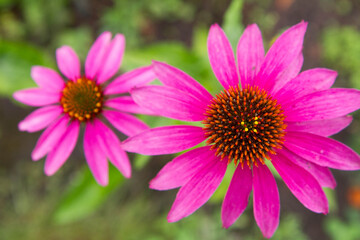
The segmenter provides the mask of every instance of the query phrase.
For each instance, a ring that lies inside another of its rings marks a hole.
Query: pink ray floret
[[[31,70],[31,76],[39,88],[26,89],[15,92],[13,98],[27,105],[40,107],[19,123],[19,130],[33,132],[45,129],[38,141],[32,153],[32,159],[36,161],[46,156],[44,171],[48,175],[53,175],[65,162],[71,154],[78,140],[81,124],[85,125],[84,144],[84,153],[90,169],[98,183],[104,186],[108,184],[108,160],[128,179],[131,175],[131,166],[127,154],[121,147],[121,142],[112,130],[102,122],[105,117],[115,128],[127,136],[131,136],[148,129],[147,125],[129,113],[146,114],[153,113],[136,104],[130,96],[118,96],[128,92],[131,88],[143,86],[156,78],[151,66],[141,67],[121,75],[110,81],[119,70],[124,53],[125,45],[125,37],[121,34],[116,34],[112,40],[111,32],[104,32],[99,36],[90,49],[85,62],[84,73],[82,73],[80,61],[74,50],[68,46],[63,46],[56,50],[56,58],[59,69],[65,79],[56,71],[42,66],[34,66]]]
[[[127,151],[151,155],[175,153],[195,147],[166,164],[150,183],[150,188],[160,190],[180,188],[168,217],[169,222],[177,221],[193,213],[208,200],[222,181],[228,164],[233,161],[236,168],[222,206],[221,216],[224,228],[230,227],[246,209],[252,191],[255,220],[264,236],[270,238],[278,228],[280,213],[279,193],[276,182],[267,165],[272,164],[292,193],[304,206],[313,212],[327,214],[329,210],[327,200],[322,187],[334,188],[337,184],[329,168],[345,170],[360,170],[360,156],[350,148],[339,142],[327,137],[340,131],[349,125],[353,119],[348,114],[360,108],[360,90],[331,88],[337,75],[335,71],[322,68],[317,68],[300,72],[303,63],[302,48],[307,22],[300,22],[280,35],[265,55],[261,33],[256,23],[247,27],[241,37],[237,46],[235,59],[231,46],[223,30],[216,24],[211,26],[207,42],[209,59],[213,71],[223,88],[216,96],[212,96],[207,90],[186,73],[164,63],[153,61],[153,69],[164,86],[147,86],[134,88],[130,93],[137,104],[156,114],[183,121],[201,121],[201,127],[189,126],[170,126],[154,128],[133,136],[123,142],[122,147]],[[206,146],[200,147],[194,146],[206,140]]]

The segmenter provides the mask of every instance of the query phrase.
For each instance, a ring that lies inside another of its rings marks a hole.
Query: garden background
[[[263,239],[261,233],[254,221],[251,203],[237,222],[228,229],[221,228],[220,206],[231,176],[228,176],[209,202],[192,215],[176,223],[167,223],[166,216],[176,195],[176,190],[164,192],[149,190],[148,183],[172,156],[146,157],[132,154],[133,177],[126,181],[115,168],[110,168],[110,184],[106,188],[97,185],[87,167],[80,142],[65,165],[53,177],[47,177],[43,172],[44,161],[31,162],[30,154],[41,132],[32,134],[17,131],[17,123],[34,109],[15,102],[11,97],[14,91],[35,85],[30,76],[31,65],[42,65],[56,69],[55,49],[63,45],[71,45],[83,61],[94,39],[105,29],[114,33],[123,33],[126,37],[126,49],[121,70],[123,72],[151,63],[152,59],[166,62],[190,74],[213,93],[218,93],[219,86],[211,70],[207,55],[206,42],[209,26],[217,21],[224,29],[234,47],[246,25],[256,22],[262,31],[267,50],[273,40],[285,29],[303,20],[309,22],[304,44],[304,70],[317,67],[324,67],[336,70],[339,74],[335,86],[360,88],[360,0],[352,0],[176,0],[0,0],[0,240],[115,239],[183,240],[200,239]],[[272,239],[327,239],[360,240],[360,172],[349,172],[333,170],[338,185],[335,190],[325,189],[330,203],[330,213],[326,216],[309,211],[293,196],[283,182],[278,178],[281,203],[281,216],[279,228]],[[360,113],[356,112],[351,126],[333,137],[348,145],[360,154]],[[151,126],[170,125],[173,121],[154,117],[139,116]]]

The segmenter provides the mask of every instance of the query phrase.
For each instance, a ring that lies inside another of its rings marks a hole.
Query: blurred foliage
[[[325,228],[331,237],[331,239],[338,240],[336,239],[347,240],[358,240],[360,235],[360,213],[359,211],[355,211],[351,210],[353,211],[346,211],[346,220],[343,220],[335,216],[330,216],[326,219],[325,224]]]
[[[151,31],[151,23],[150,19],[154,20],[169,19],[173,21],[180,20],[188,21],[192,19],[194,14],[194,8],[189,4],[180,0],[169,0],[165,1],[161,0],[139,0],[135,1],[129,0],[115,0],[114,6],[107,10],[102,17],[102,29],[114,32],[120,32],[126,35],[127,39],[127,44],[131,46],[135,46],[141,43],[142,38],[140,37],[141,31]]]
[[[96,209],[102,205],[108,197],[114,190],[122,185],[125,179],[111,164],[109,171],[109,178],[111,179],[108,186],[104,187],[101,186],[96,183],[91,172],[89,170],[86,166],[74,179],[72,183],[67,189],[62,200],[59,201],[59,207],[55,210],[54,214],[54,218],[55,223],[68,223],[73,222],[86,217]]]
[[[356,88],[360,88],[360,43],[360,34],[357,29],[351,26],[344,27],[330,27],[326,29],[323,34],[323,56],[326,63],[335,68],[348,77],[349,77],[351,86]]]

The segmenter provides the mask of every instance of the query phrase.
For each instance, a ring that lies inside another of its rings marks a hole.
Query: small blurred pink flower
[[[327,137],[340,131],[351,123],[352,118],[348,114],[360,108],[360,91],[353,89],[331,89],[337,75],[333,70],[318,68],[300,72],[303,63],[302,48],[307,23],[301,22],[284,32],[274,43],[265,56],[261,33],[256,24],[248,26],[239,41],[236,52],[237,64],[228,39],[221,28],[216,24],[211,27],[207,41],[209,59],[213,70],[224,90],[214,97],[208,91],[192,78],[183,72],[166,64],[158,62],[153,63],[154,71],[164,86],[146,86],[131,90],[131,94],[137,104],[160,115],[184,121],[202,121],[202,127],[185,125],[160,127],[148,130],[132,137],[123,142],[123,149],[132,152],[151,155],[176,153],[193,147],[207,139],[206,146],[196,148],[177,157],[167,164],[150,183],[150,189],[165,190],[181,187],[167,218],[169,222],[177,221],[193,213],[207,201],[221,183],[229,163],[234,161],[236,168],[222,206],[222,221],[225,228],[233,224],[246,208],[251,191],[253,191],[254,217],[264,236],[268,238],[273,235],[279,224],[280,206],[278,189],[274,178],[265,163],[266,159],[272,164],[296,198],[307,208],[318,213],[328,213],[328,201],[321,187],[335,188],[336,183],[329,169],[354,170],[360,169],[360,157],[353,150],[341,143]]]
[[[121,75],[109,83],[106,82],[116,74],[121,64],[125,47],[125,37],[121,34],[116,34],[113,40],[110,32],[104,32],[97,39],[92,46],[87,56],[85,63],[84,75],[81,74],[81,65],[78,57],[72,48],[68,46],[64,46],[56,50],[57,63],[61,73],[65,76],[66,81],[55,71],[46,67],[34,66],[31,70],[31,76],[39,87],[17,91],[13,96],[18,101],[31,106],[40,107],[19,123],[19,130],[33,132],[46,128],[40,137],[32,153],[32,158],[35,162],[47,155],[44,170],[47,175],[52,175],[61,167],[71,154],[77,142],[81,123],[85,124],[84,143],[84,153],[90,169],[98,183],[104,186],[108,184],[108,165],[107,158],[128,179],[131,175],[131,166],[127,155],[120,145],[120,141],[113,131],[102,122],[105,119],[121,132],[129,136],[136,134],[141,131],[148,129],[147,125],[128,113],[150,113],[137,105],[130,96],[115,96],[128,92],[133,86],[142,86],[156,78],[150,66],[139,68]]]

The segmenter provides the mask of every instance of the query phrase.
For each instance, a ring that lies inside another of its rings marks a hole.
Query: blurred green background
[[[84,239],[149,239],[153,240],[170,239],[186,240],[191,239],[263,239],[254,221],[251,204],[237,222],[228,229],[222,229],[220,217],[221,202],[229,181],[229,175],[211,200],[191,216],[176,223],[167,223],[166,218],[177,190],[162,192],[148,189],[148,182],[165,163],[171,160],[172,156],[146,157],[130,154],[134,169],[132,178],[125,181],[115,169],[110,169],[110,185],[105,188],[98,186],[87,168],[80,142],[65,165],[52,178],[43,174],[43,161],[31,162],[30,154],[40,133],[30,134],[17,131],[17,123],[33,110],[15,102],[11,97],[14,91],[35,85],[30,77],[30,66],[41,65],[56,68],[55,49],[65,44],[72,46],[83,61],[95,37],[106,30],[125,34],[127,47],[121,71],[127,71],[139,66],[147,65],[154,59],[167,62],[189,73],[215,94],[220,88],[214,77],[207,59],[206,40],[209,26],[215,22],[221,24],[233,45],[237,43],[244,26],[256,22],[262,31],[266,48],[280,32],[304,19],[309,22],[303,50],[305,58],[303,70],[316,67],[334,68],[339,74],[335,87],[360,87],[360,0],[354,0],[202,0],[47,0],[0,0],[0,211],[0,240],[27,239],[31,240]],[[305,208],[291,194],[282,181],[278,179],[281,201],[281,215],[280,226],[272,239],[327,239],[360,240],[360,172],[333,171],[338,183],[336,190],[326,189],[330,204],[330,213],[326,216],[313,213]],[[343,142],[360,153],[360,113],[355,113],[353,122],[345,131],[333,137]],[[152,126],[170,124],[174,122],[153,117],[139,116]]]

